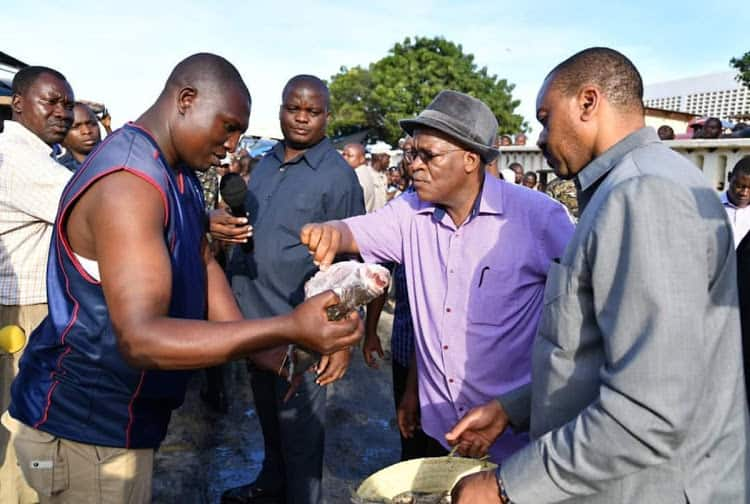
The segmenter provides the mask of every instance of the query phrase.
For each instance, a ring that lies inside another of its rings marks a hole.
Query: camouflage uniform
[[[215,167],[212,166],[204,172],[198,171],[195,172],[198,179],[202,186],[205,202],[206,209],[208,213],[216,208],[218,201],[218,195],[219,181],[217,172]]]
[[[574,219],[578,219],[579,214],[578,205],[577,190],[574,181],[557,178],[547,185],[546,194],[564,205],[568,210]]]

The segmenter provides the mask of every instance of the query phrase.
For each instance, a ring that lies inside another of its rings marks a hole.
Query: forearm
[[[204,368],[217,365],[238,358],[244,357],[256,351],[290,343],[295,332],[291,318],[286,316],[264,319],[227,322],[215,322],[159,317],[124,329],[120,337],[120,350],[131,365],[138,368],[170,370]]]
[[[384,294],[376,298],[367,305],[365,325],[365,333],[367,337],[377,336],[377,330],[378,322],[387,298],[387,293]]]
[[[340,241],[337,252],[339,254],[359,254],[360,252],[358,245],[349,227],[342,221],[338,220],[325,222],[325,224],[336,228],[340,233]]]
[[[240,321],[244,318],[239,308],[223,271],[212,255],[206,259],[207,261],[208,307],[207,317],[209,321]]]
[[[405,392],[416,395],[418,392],[417,364],[416,359],[416,353],[412,352],[409,365],[405,386]]]

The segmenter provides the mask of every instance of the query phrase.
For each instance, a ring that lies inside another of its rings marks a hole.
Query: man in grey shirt
[[[521,389],[470,412],[446,437],[464,453],[477,454],[509,424],[516,429],[528,424],[533,442],[504,463],[496,472],[482,473],[462,480],[454,490],[454,503],[494,502],[537,503],[626,503],[635,502],[748,503],[748,411],[744,388],[734,249],[731,228],[716,194],[695,166],[660,143],[654,130],[644,127],[641,77],[631,62],[616,50],[592,47],[565,60],[548,75],[537,98],[537,118],[544,127],[538,143],[557,176],[576,179],[582,213],[576,232],[562,257],[549,271],[544,297],[544,310],[534,346],[531,391]]]

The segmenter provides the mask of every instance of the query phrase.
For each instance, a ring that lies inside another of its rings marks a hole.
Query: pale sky
[[[223,55],[239,68],[254,98],[248,133],[272,135],[278,131],[278,110],[281,88],[292,75],[309,72],[327,80],[343,66],[367,65],[387,55],[388,49],[408,36],[442,36],[463,46],[464,52],[473,53],[477,64],[516,85],[513,96],[522,102],[518,109],[532,128],[532,140],[540,129],[534,118],[534,99],[543,78],[553,66],[578,50],[595,45],[606,45],[627,54],[639,68],[646,84],[730,69],[729,59],[750,50],[747,35],[750,17],[747,1],[699,2],[691,0],[680,2],[631,1],[612,6],[601,2],[531,2],[471,1],[459,2],[416,0],[410,2],[272,1],[132,1],[124,2],[69,0],[65,2],[4,0],[1,13],[0,50],[27,63],[50,66],[64,73],[74,88],[76,97],[105,103],[113,116],[113,126],[135,119],[154,101],[174,64],[192,53],[206,51]]]

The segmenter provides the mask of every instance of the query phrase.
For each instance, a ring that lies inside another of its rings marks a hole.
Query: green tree
[[[484,101],[496,115],[500,126],[499,133],[513,133],[527,129],[523,118],[514,112],[520,102],[512,98],[513,84],[489,74],[486,67],[478,68],[472,54],[464,54],[462,47],[441,37],[431,38],[418,37],[413,40],[408,38],[394,46],[386,57],[372,64],[366,70],[359,66],[350,69],[342,68],[340,72],[332,77],[330,86],[332,118],[329,134],[338,135],[366,128],[374,130],[375,136],[393,145],[403,133],[398,124],[399,119],[414,116],[424,109],[442,89],[452,89],[470,94]]]
[[[371,78],[369,70],[357,66],[352,68],[341,67],[340,71],[331,81],[329,85],[330,97],[330,106],[332,113],[332,117],[328,127],[328,133],[332,136],[341,136],[359,131],[371,124],[375,117],[368,103],[368,98],[370,94]]]
[[[750,51],[745,53],[742,57],[738,58],[732,58],[730,61],[730,65],[734,67],[739,73],[738,80],[744,83],[746,87],[750,88]]]

